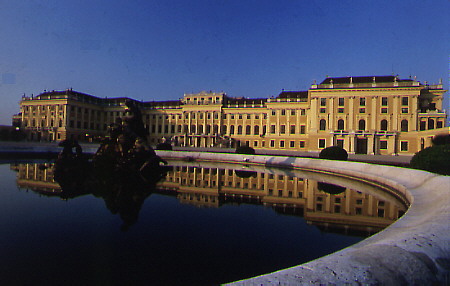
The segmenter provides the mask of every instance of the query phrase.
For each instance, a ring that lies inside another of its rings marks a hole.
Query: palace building
[[[243,98],[231,97],[224,93],[208,92],[185,94],[180,100],[147,102],[134,101],[142,110],[144,123],[149,133],[149,141],[153,146],[162,141],[170,142],[175,146],[212,147],[235,147],[246,144],[256,149],[291,150],[319,152],[324,148],[335,145],[343,147],[351,154],[411,155],[431,145],[431,139],[438,134],[450,134],[450,128],[446,126],[446,113],[443,109],[444,90],[441,82],[436,85],[423,84],[415,79],[401,79],[397,76],[364,76],[360,77],[328,77],[319,84],[315,83],[306,91],[282,91],[279,95],[268,98]],[[107,134],[109,124],[126,115],[125,103],[129,98],[101,98],[68,89],[64,91],[49,91],[30,97],[23,96],[20,105],[20,112],[12,118],[27,135],[28,140],[62,140],[68,138],[91,141]]]

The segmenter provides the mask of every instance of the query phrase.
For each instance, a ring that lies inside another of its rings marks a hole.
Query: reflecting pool
[[[54,180],[52,163],[40,163],[0,164],[1,191],[0,210],[0,275],[3,285],[35,285],[39,284],[82,285],[213,285],[250,277],[297,265],[347,247],[384,228],[405,212],[406,206],[384,194],[379,195],[368,185],[354,190],[351,185],[331,183],[305,176],[270,170],[245,168],[223,164],[219,165],[182,162],[170,162],[171,168],[156,181],[148,184],[110,185],[106,182],[91,184],[78,180],[62,187]]]

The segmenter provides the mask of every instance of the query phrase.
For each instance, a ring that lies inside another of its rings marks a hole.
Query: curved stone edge
[[[368,285],[415,285],[448,284],[450,280],[450,176],[442,176],[419,170],[363,163],[288,157],[215,153],[203,153],[171,151],[157,151],[158,155],[170,159],[215,161],[295,168],[312,169],[352,177],[356,177],[386,185],[403,194],[411,204],[405,215],[396,222],[381,232],[354,245],[329,255],[304,264],[268,274],[230,283],[227,285],[300,285],[304,284],[329,285],[333,284]]]

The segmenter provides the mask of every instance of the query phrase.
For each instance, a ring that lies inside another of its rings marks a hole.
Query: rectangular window
[[[383,106],[387,106],[388,104],[388,98],[386,97],[382,97],[382,100],[381,105]]]
[[[280,148],[284,148],[285,146],[285,141],[284,140],[280,140]]]
[[[275,140],[270,140],[270,147],[275,147]]]
[[[338,101],[338,106],[344,106],[345,102],[345,99],[343,98],[339,98]]]
[[[301,148],[305,148],[305,141],[300,141],[299,144],[300,149]]]
[[[239,113],[239,119],[242,119],[243,118],[241,113],[240,115]]]
[[[286,127],[285,129],[286,126],[285,125],[281,125],[280,128],[280,132],[281,134],[285,134],[286,132]]]
[[[295,141],[290,141],[290,148],[294,148],[295,146]]]
[[[254,141],[254,147],[258,147],[258,141]]]
[[[301,125],[300,128],[300,134],[305,134],[306,132],[306,126],[305,125]]]
[[[326,98],[320,98],[320,106],[326,106]]]
[[[402,97],[402,104],[403,106],[407,106],[408,104],[409,99],[408,101],[409,98],[407,97]]]
[[[359,113],[365,113],[365,108],[359,108]]]
[[[403,151],[408,151],[408,141],[401,141],[400,144],[400,150]]]
[[[281,110],[281,114],[282,116],[286,115],[286,110],[282,109],[284,110]]]
[[[302,116],[306,115],[306,110],[305,109],[301,109],[301,114]]]
[[[380,149],[382,150],[386,150],[387,148],[387,141],[385,140],[380,140]]]
[[[319,148],[325,148],[326,142],[326,140],[324,139],[319,139],[318,144]]]
[[[401,113],[408,113],[408,108],[401,108]]]
[[[360,99],[360,106],[366,106],[366,98],[362,97]]]
[[[276,110],[272,110],[272,116],[275,116],[276,114]]]
[[[295,134],[295,125],[291,125],[290,128],[290,134]]]
[[[388,108],[381,108],[381,113],[383,114],[387,114],[388,112]]]
[[[270,132],[270,133],[275,134],[276,128],[276,126],[275,125],[271,125]]]
[[[420,124],[420,130],[423,131],[421,130],[426,130],[426,121],[421,121]]]
[[[338,113],[344,113],[344,108],[338,108]]]
[[[338,147],[339,147],[344,149],[344,139],[337,139],[336,143]]]
[[[296,114],[296,110],[293,110],[292,108],[291,112],[291,116],[295,116]]]
[[[326,113],[326,108],[320,108],[320,113]]]

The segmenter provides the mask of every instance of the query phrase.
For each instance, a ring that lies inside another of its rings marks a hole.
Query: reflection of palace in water
[[[328,231],[346,232],[362,234],[371,234],[382,229],[390,224],[405,212],[406,208],[402,203],[391,199],[387,200],[352,189],[292,176],[251,171],[216,168],[204,168],[193,166],[174,166],[173,170],[167,173],[166,177],[157,184],[157,193],[176,195],[181,203],[193,205],[199,207],[219,207],[225,204],[261,204],[271,208],[280,213],[302,216],[308,222]],[[30,189],[41,194],[53,196],[58,195],[61,191],[59,184],[53,180],[52,164],[17,164],[10,167],[18,171],[17,183],[21,188]]]

